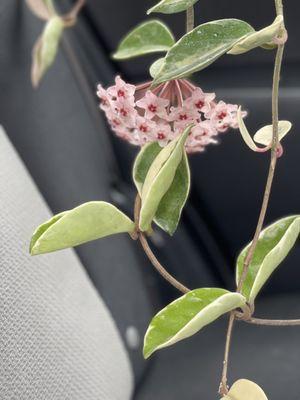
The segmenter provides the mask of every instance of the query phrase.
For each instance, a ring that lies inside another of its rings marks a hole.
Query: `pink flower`
[[[179,107],[171,107],[169,117],[169,121],[171,121],[175,122],[177,128],[181,128],[186,126],[193,122],[201,119],[201,117],[197,111],[184,105],[185,106]]]
[[[117,114],[121,121],[129,127],[134,129],[136,122],[136,118],[138,114],[136,110],[131,104],[131,102],[125,99],[121,99],[116,101],[112,104],[115,110],[115,114]]]
[[[170,124],[164,122],[160,122],[158,123],[157,123],[155,128],[151,135],[152,141],[158,141],[159,144],[163,147],[168,144],[168,142],[174,138],[174,133],[171,128]]]
[[[151,137],[154,133],[156,126],[155,122],[149,120],[144,117],[138,116],[136,119],[136,127],[135,132],[138,136],[141,143],[146,143],[152,141]]]
[[[97,95],[100,99],[100,108],[104,111],[108,110],[110,107],[110,99],[109,95],[108,95],[106,90],[103,88],[101,84],[98,84],[97,89]]]
[[[188,153],[202,152],[210,144],[217,143],[217,137],[220,132],[224,132],[231,128],[237,128],[237,105],[227,104],[223,101],[215,102],[215,93],[206,93],[186,79],[175,80],[162,84],[151,90],[151,81],[137,86],[127,84],[118,75],[115,80],[115,85],[110,87],[106,90],[99,84],[97,88],[97,94],[100,99],[100,107],[104,112],[112,129],[116,135],[134,145],[141,146],[149,142],[158,142],[161,146],[165,146],[172,140],[183,132],[188,125],[194,125],[186,142],[186,149]]]
[[[130,102],[134,105],[134,100],[135,86],[130,84],[125,83],[120,77],[121,76],[116,76],[115,81],[115,85],[108,88],[107,90],[107,94],[114,100],[126,100]]]
[[[204,120],[206,121],[201,121],[191,129],[191,133],[188,138],[186,144],[187,151],[191,153],[192,152],[203,151],[208,144],[217,143],[217,140],[213,138],[218,134],[216,127],[212,124],[210,120]]]
[[[213,102],[216,96],[215,93],[204,93],[201,88],[196,88],[193,92],[191,97],[188,98],[185,102],[186,107],[190,108],[191,107],[192,107],[205,114],[207,114],[211,110]]]
[[[160,98],[154,94],[149,90],[148,90],[143,98],[137,101],[136,104],[139,107],[145,110],[145,117],[149,119],[153,119],[155,116],[159,116],[161,118],[165,118],[167,117],[167,113],[166,108],[169,104],[169,100],[161,98]]]
[[[209,116],[212,121],[214,121],[216,127],[219,132],[225,132],[230,127],[236,128],[238,127],[237,118],[237,113],[238,107],[237,105],[227,104],[223,101],[221,101],[215,105],[214,105]]]
[[[204,120],[206,121],[201,121],[191,129],[191,133],[190,137],[192,137],[196,140],[200,140],[199,141],[203,140],[203,138],[216,136],[218,134],[217,130],[215,126],[212,122],[211,120]]]

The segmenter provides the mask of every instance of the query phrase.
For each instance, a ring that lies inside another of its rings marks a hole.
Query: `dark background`
[[[114,62],[109,58],[122,36],[138,23],[146,19],[145,11],[155,2],[135,0],[88,0],[75,28],[67,32],[56,61],[37,91],[33,91],[30,82],[31,49],[43,26],[28,10],[21,0],[3,0],[0,4],[0,67],[0,119],[53,212],[57,213],[86,201],[101,199],[111,201],[131,214],[134,194],[130,168],[138,150],[115,138],[108,129],[98,108],[95,93],[97,83],[111,84],[117,72],[126,80],[135,83],[149,79],[148,68],[157,55],[121,63]],[[156,230],[151,245],[168,270],[189,287],[222,286],[233,289],[235,260],[240,249],[251,239],[256,225],[269,163],[269,156],[248,151],[237,131],[232,131],[222,137],[221,145],[209,147],[205,153],[191,157],[192,191],[179,228],[173,239]],[[126,329],[134,325],[142,337],[153,313],[179,295],[155,273],[138,247],[124,236],[102,240],[79,247],[77,251],[96,287],[110,309],[126,344]],[[226,321],[221,321],[196,337],[160,354],[147,363],[141,358],[141,342],[138,350],[128,348],[136,378],[136,399],[214,399],[220,372]],[[273,400],[284,398],[286,387],[291,400],[298,400],[299,330],[271,331],[267,328],[248,327],[243,325],[233,347],[232,378],[247,377],[263,384]],[[281,82],[280,105],[280,118],[294,122],[294,129],[283,142],[285,152],[279,163],[266,222],[299,212],[300,192],[298,175],[300,147],[298,136],[300,88],[299,65],[299,1],[286,0],[286,22],[289,33]],[[241,56],[224,56],[213,65],[193,77],[205,91],[215,91],[219,99],[243,105],[249,112],[247,124],[251,132],[271,122],[271,89],[274,52],[259,49]],[[267,317],[299,316],[300,272],[299,268],[300,248],[299,243],[263,290],[257,313]],[[272,22],[275,16],[272,0],[232,1],[204,0],[196,4],[196,23],[228,17],[242,18],[258,29]],[[184,31],[184,13],[169,16],[154,15],[167,22],[178,38]],[[57,0],[56,4],[61,11],[69,9],[71,2]]]

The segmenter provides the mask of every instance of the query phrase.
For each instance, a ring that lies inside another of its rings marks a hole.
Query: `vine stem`
[[[299,326],[300,324],[300,319],[281,320],[277,319],[265,319],[255,318],[251,318],[243,321],[250,324],[265,326],[275,326],[279,327],[288,326]]]
[[[281,0],[275,0],[275,4],[276,10],[277,15],[283,15],[283,1]]]
[[[145,253],[152,264],[159,274],[174,287],[184,294],[188,293],[191,290],[185,286],[173,277],[162,265],[158,260],[151,249],[144,233],[138,230],[138,225],[139,217],[141,206],[141,199],[138,193],[136,197],[134,211],[134,217],[136,225],[136,234],[139,241]]]
[[[192,6],[188,8],[186,12],[186,31],[187,33],[194,29],[194,24],[194,6]]]
[[[247,275],[263,226],[269,202],[277,161],[277,148],[279,143],[278,132],[278,108],[279,86],[281,69],[284,50],[284,44],[279,44],[277,50],[275,60],[273,78],[272,101],[272,121],[273,129],[271,157],[268,174],[261,208],[254,236],[248,252],[245,258],[240,279],[237,286],[237,292],[240,293]],[[220,388],[219,393],[224,396],[228,394],[227,379],[228,365],[232,334],[235,320],[235,314],[233,311],[230,315],[227,331],[224,357]],[[283,15],[283,7],[282,0],[275,0],[276,11],[277,15]],[[253,322],[259,319],[251,318],[248,320]]]
[[[77,0],[77,1],[74,6],[69,13],[65,14],[63,17],[65,24],[66,27],[70,27],[74,25],[76,22],[77,17],[79,13],[85,4],[86,2],[86,0]]]

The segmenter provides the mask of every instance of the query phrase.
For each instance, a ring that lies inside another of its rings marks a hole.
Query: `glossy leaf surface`
[[[289,253],[298,238],[300,230],[300,216],[296,215],[281,219],[264,229],[261,234],[251,263],[250,264],[247,276],[242,288],[242,292],[249,302],[249,303],[253,303],[259,292],[274,271],[281,263]],[[236,274],[236,282],[238,283],[242,273],[244,261],[250,246],[249,244],[240,254],[237,261]]]
[[[175,176],[178,167],[183,157],[184,147],[185,142],[190,131],[191,127],[187,127],[181,136],[180,136],[171,142],[159,152],[148,171],[141,191],[141,206],[139,226],[142,231],[147,231],[150,227],[153,219],[157,211],[161,201],[171,186]]]
[[[157,75],[162,67],[162,66],[164,62],[164,58],[159,58],[161,59],[156,60],[150,67],[149,71],[152,78],[154,79]]]
[[[188,159],[184,151],[183,157],[176,171],[172,184],[160,202],[153,221],[164,230],[171,235],[175,232],[179,222],[182,210],[186,202],[189,193],[190,185],[190,173]],[[133,178],[136,186],[140,194],[148,171],[155,158],[162,149],[157,143],[151,143],[145,146],[140,152],[136,159],[133,170]]]
[[[156,12],[168,14],[176,13],[184,11],[195,4],[198,0],[161,0],[160,2],[153,7],[148,10],[147,14],[153,13],[151,12]]]
[[[151,53],[168,51],[175,42],[172,33],[166,25],[160,21],[156,20],[150,20],[139,25],[128,34],[125,37],[121,42],[116,52],[113,56],[115,59],[120,60],[127,59]]]
[[[165,231],[171,235],[173,235],[177,228],[181,215],[184,206],[187,200],[189,194],[190,188],[190,171],[189,167],[188,160],[186,153],[184,152],[182,160],[179,165],[176,171],[174,179],[169,189],[164,196],[160,202],[154,218],[155,223],[161,227]]]
[[[133,178],[136,188],[141,196],[142,187],[145,180],[150,167],[153,162],[157,156],[163,149],[157,142],[153,142],[143,146],[137,156],[134,163],[133,170]]]
[[[171,303],[157,314],[152,320],[146,333],[144,341],[144,357],[147,358],[153,353],[158,350],[172,345],[177,342],[189,337],[195,334],[205,326],[211,323],[224,314],[232,310],[245,305],[246,300],[241,294],[229,292],[223,289],[213,288],[194,289]]]
[[[158,84],[172,79],[184,77],[197,71],[199,71],[211,64],[230,49],[242,38],[255,30],[247,23],[243,21],[235,19],[223,19],[206,23],[199,26],[185,35],[170,49],[165,58],[165,62],[155,79],[153,84]]]
[[[272,24],[259,31],[253,33],[248,36],[237,43],[227,54],[236,55],[241,54],[249,51],[253,49],[267,44],[273,40],[279,33],[282,28],[283,24],[283,16],[278,16]]]

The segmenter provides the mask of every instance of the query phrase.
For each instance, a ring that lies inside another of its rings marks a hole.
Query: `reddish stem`
[[[160,95],[160,97],[166,96],[165,97],[167,98],[170,91],[170,84],[171,82],[169,81],[164,84],[162,89],[159,95]]]
[[[177,80],[175,80],[175,85],[177,97],[177,102],[180,107],[184,106],[183,105],[183,97],[180,85],[179,86],[179,81]]]
[[[147,88],[148,86],[149,88],[152,82],[146,82],[141,84],[140,84],[136,86],[136,91],[142,90]]]

